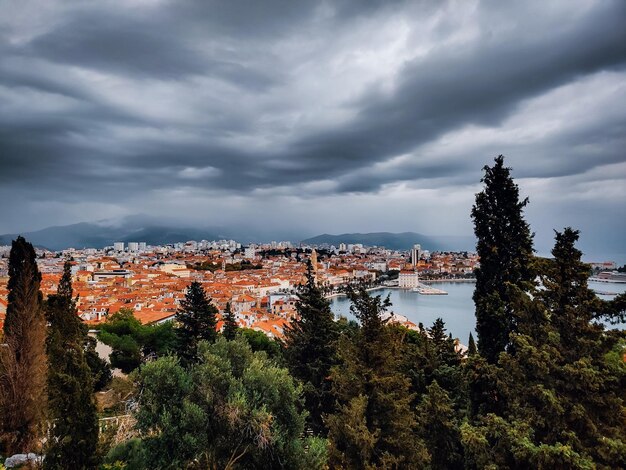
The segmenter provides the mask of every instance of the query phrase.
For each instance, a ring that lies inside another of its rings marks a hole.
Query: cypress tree
[[[47,316],[49,324],[47,344],[48,362],[48,393],[49,417],[52,422],[49,440],[49,445],[43,467],[50,470],[73,469],[93,469],[97,467],[96,449],[98,438],[98,421],[94,394],[94,385],[92,373],[85,356],[84,348],[86,343],[87,331],[78,316],[72,294],[70,263],[66,262],[64,266],[64,272],[58,286],[56,295],[49,296],[46,305]]]
[[[338,411],[327,419],[330,445],[330,462],[332,468],[426,468],[429,458],[424,442],[415,435],[416,417],[411,405],[414,396],[410,391],[410,380],[400,371],[403,347],[402,341],[386,323],[382,315],[390,305],[389,299],[382,300],[380,296],[372,297],[361,287],[358,291],[348,291],[352,302],[351,309],[362,325],[354,338],[340,337],[338,350],[339,364],[332,369],[333,386],[338,402]]]
[[[477,252],[480,258],[480,265],[476,272],[476,287],[473,297],[476,308],[476,329],[478,336],[478,350],[490,363],[495,363],[500,352],[504,351],[509,342],[509,334],[516,330],[517,322],[513,299],[519,289],[523,291],[532,287],[533,276],[531,262],[533,249],[530,229],[523,217],[523,210],[528,202],[527,198],[520,201],[518,187],[514,182],[510,174],[511,169],[504,166],[504,156],[496,157],[494,167],[484,166],[485,175],[481,180],[485,185],[485,189],[476,195],[476,201],[471,213],[474,224],[474,231],[477,238]]]
[[[330,372],[331,368],[336,362],[336,342],[338,335],[333,313],[330,308],[330,303],[324,296],[320,288],[316,285],[310,260],[307,263],[306,283],[300,286],[297,294],[298,298],[296,305],[298,316],[285,330],[285,357],[291,374],[304,384],[304,392],[305,406],[309,413],[309,424],[314,432],[325,434],[326,430],[323,421],[323,416],[332,412],[334,401],[331,391]]]
[[[224,337],[228,340],[234,340],[237,334],[238,326],[234,313],[232,311],[230,302],[227,302],[224,314],[224,325],[222,333]]]
[[[468,345],[468,349],[467,353],[468,357],[473,356],[477,354],[477,350],[476,346],[475,341],[471,332],[470,332],[469,336]]]
[[[37,267],[35,251],[32,245],[20,236],[12,244],[9,260],[8,303],[4,327],[4,339],[5,347],[0,348],[0,435],[6,454],[34,451],[39,445],[38,440],[41,435],[44,411],[46,407],[46,364],[45,349],[46,325],[40,289],[41,276]]]
[[[216,325],[217,321],[216,319],[217,309],[211,302],[200,283],[194,281],[189,285],[184,298],[181,302],[181,305],[176,314],[176,320],[178,324],[176,331],[178,343],[178,353],[184,363],[196,362],[197,358],[197,345],[202,340],[206,340],[211,343],[215,342],[217,336]]]

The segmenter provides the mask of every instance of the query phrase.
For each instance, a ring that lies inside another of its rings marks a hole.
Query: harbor
[[[413,292],[416,292],[421,295],[448,295],[448,292],[445,291],[441,289],[435,288],[426,284],[422,283],[421,282],[418,286],[412,289]]]

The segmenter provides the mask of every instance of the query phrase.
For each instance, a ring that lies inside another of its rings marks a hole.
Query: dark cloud
[[[393,95],[382,94],[362,97],[358,106],[360,116],[348,127],[310,136],[295,145],[303,157],[314,168],[322,158],[330,161],[337,171],[366,162],[379,161],[411,150],[458,126],[469,124],[496,125],[516,109],[520,101],[567,82],[578,76],[600,70],[625,67],[626,61],[626,30],[623,26],[624,4],[615,11],[609,9],[590,15],[560,34],[543,41],[524,41],[523,31],[515,31],[516,36],[481,40],[466,49],[443,50],[424,59],[409,63],[401,73]],[[446,166],[439,166],[445,173],[453,169]],[[598,31],[600,23],[604,29]]]
[[[304,199],[310,212],[334,198],[358,208],[368,207],[360,202],[376,194],[382,201],[411,200],[414,191],[426,191],[422,205],[437,206],[442,190],[471,202],[483,165],[500,152],[508,155],[520,178],[560,181],[581,177],[574,184],[549,186],[573,194],[587,183],[604,181],[608,176],[595,170],[615,165],[612,177],[625,183],[626,113],[618,104],[626,98],[626,5],[623,1],[555,2],[548,9],[543,2],[456,2],[308,1],[231,2],[116,1],[104,2],[27,2],[6,12],[0,23],[0,194],[19,194],[28,210],[2,213],[4,231],[35,227],[30,218],[41,212],[33,203],[53,204],[60,220],[94,219],[89,207],[98,207],[109,215],[154,211],[153,198],[171,198],[173,213],[184,199],[199,205],[217,199],[246,217],[246,202],[259,214],[261,201],[288,212],[295,202]],[[585,205],[605,205],[603,195],[594,193]],[[453,231],[459,225],[454,220],[439,229]],[[399,224],[398,229],[417,230],[422,227]],[[333,231],[333,216],[324,230]]]

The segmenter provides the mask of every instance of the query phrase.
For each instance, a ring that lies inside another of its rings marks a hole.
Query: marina
[[[435,288],[426,284],[420,283],[418,286],[412,289],[413,292],[416,292],[421,295],[448,295],[448,292],[444,291],[445,290]]]

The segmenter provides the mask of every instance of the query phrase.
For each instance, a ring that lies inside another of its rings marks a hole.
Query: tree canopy
[[[336,352],[336,342],[338,338],[338,329],[334,319],[334,315],[330,308],[330,303],[324,296],[321,290],[316,284],[310,260],[307,265],[306,283],[298,289],[296,307],[298,315],[285,330],[285,356],[291,374],[303,383],[304,389],[305,406],[309,413],[309,424],[314,432],[325,434],[326,430],[323,420],[323,416],[333,411],[334,401],[331,391],[330,371],[332,366],[337,363]]]
[[[178,354],[185,363],[189,363],[194,362],[197,358],[196,350],[199,342],[203,340],[214,342],[217,337],[216,327],[218,310],[211,302],[204,289],[200,283],[194,281],[189,285],[185,294],[185,298],[181,301],[180,306],[176,314],[176,318],[177,326],[176,331],[178,342]]]
[[[38,450],[46,406],[46,354],[45,350],[46,324],[40,287],[41,275],[37,267],[35,251],[32,245],[21,236],[13,241],[9,257],[8,301],[4,326],[4,347],[0,348],[0,441],[8,454]]]
[[[474,230],[477,240],[477,252],[480,258],[480,265],[476,270],[476,286],[473,298],[476,309],[476,331],[478,335],[478,349],[489,362],[496,362],[500,352],[504,351],[509,343],[509,334],[516,330],[518,313],[515,309],[514,297],[519,294],[519,289],[526,290],[535,278],[532,268],[533,244],[530,229],[523,216],[523,211],[529,199],[520,200],[518,187],[511,177],[511,169],[504,166],[504,157],[500,154],[492,167],[484,166],[485,174],[481,181],[486,187],[476,195],[476,201],[471,213],[474,224]]]
[[[301,389],[289,375],[287,370],[276,365],[263,352],[253,352],[243,337],[230,341],[220,338],[213,344],[203,341],[199,344],[198,361],[185,370],[174,357],[163,358],[145,365],[137,376],[142,390],[137,420],[147,452],[149,468],[185,468],[190,462],[198,462],[202,468],[322,468],[326,454],[324,442],[313,438],[302,439],[306,414],[300,411]]]
[[[96,450],[98,438],[98,426],[95,401],[93,376],[85,355],[87,331],[78,316],[72,294],[70,263],[65,262],[64,271],[57,288],[57,294],[49,296],[46,302],[46,312],[49,325],[47,343],[48,367],[47,392],[48,396],[48,417],[52,422],[43,468],[52,470],[72,468],[77,469],[96,469],[98,461]]]

